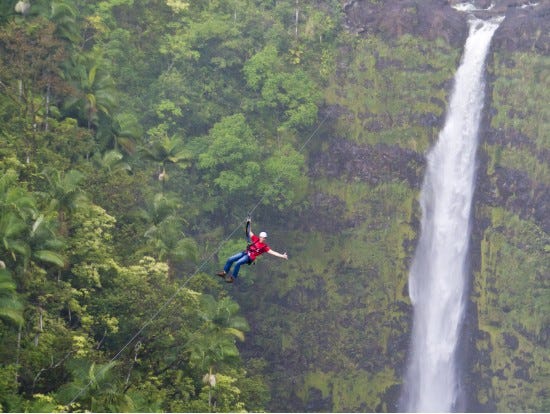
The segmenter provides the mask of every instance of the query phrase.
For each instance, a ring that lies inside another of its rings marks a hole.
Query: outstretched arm
[[[266,252],[274,256],[288,260],[288,257],[286,252],[283,254],[277,252],[271,249]]]

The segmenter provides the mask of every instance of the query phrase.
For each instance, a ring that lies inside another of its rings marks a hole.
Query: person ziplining
[[[288,260],[288,257],[286,252],[282,254],[275,251],[266,243],[267,233],[263,231],[257,236],[251,231],[251,220],[249,217],[246,222],[245,233],[248,244],[246,250],[237,253],[229,257],[222,271],[218,272],[217,275],[223,278],[228,283],[232,283],[237,279],[241,264],[252,264],[256,258],[264,253],[270,254],[274,256]],[[235,264],[233,272],[231,272],[231,267]]]

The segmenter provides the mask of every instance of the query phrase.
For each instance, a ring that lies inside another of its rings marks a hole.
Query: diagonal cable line
[[[222,247],[241,227],[246,222],[246,218],[241,220],[231,233],[226,237],[210,255],[205,259],[202,262],[196,269],[175,291],[147,320],[141,327],[121,348],[109,361],[109,363],[113,362],[118,359],[124,350],[130,346],[133,342],[151,323],[155,321],[158,316],[175,298],[178,294],[214,257],[220,251]],[[315,129],[300,147],[298,153],[302,152],[328,118],[328,113],[317,126]],[[66,406],[67,408],[72,404],[93,384],[94,380],[92,379],[81,389],[79,391]],[[255,211],[268,195],[266,190],[264,194],[249,212],[248,215],[250,215]],[[282,176],[283,172],[280,172],[273,181],[277,181]],[[274,183],[270,186],[273,187]]]

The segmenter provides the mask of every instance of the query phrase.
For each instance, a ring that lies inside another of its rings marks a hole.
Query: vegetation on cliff
[[[479,390],[477,397],[480,402],[497,411],[547,411],[550,406],[550,398],[546,390],[549,362],[547,355],[550,344],[549,318],[550,302],[548,298],[549,289],[550,247],[548,205],[548,185],[550,178],[548,167],[548,154],[550,113],[547,105],[539,104],[550,99],[548,85],[550,78],[550,57],[526,52],[511,52],[497,51],[491,70],[495,81],[492,88],[492,115],[487,139],[483,146],[483,167],[480,174],[490,193],[481,196],[476,211],[476,220],[479,224],[479,267],[474,273],[473,299],[477,309],[479,333],[476,342],[479,352],[474,370],[484,384]]]
[[[461,51],[455,35],[434,36],[442,26],[441,9],[430,11],[438,26],[425,37],[417,32],[425,7],[407,7],[396,28],[376,19],[358,36],[342,28],[344,6],[337,1],[243,0],[196,2],[176,0],[10,1],[0,3],[0,377],[0,409],[4,411],[395,411],[408,347],[411,309],[407,292],[407,274],[417,235],[419,216],[417,196],[424,168],[423,155],[437,137]],[[490,409],[547,411],[548,334],[548,106],[548,58],[531,49],[518,52],[494,51],[490,65],[491,102],[480,154],[479,190],[476,204],[472,299],[477,313],[472,373],[479,403]],[[228,288],[211,275],[229,254],[244,247],[239,226],[253,206],[255,225],[267,228],[273,248],[290,253],[288,263],[262,258],[254,268],[244,268],[238,285]],[[377,11],[380,1],[364,2]],[[454,15],[453,30],[463,27]]]

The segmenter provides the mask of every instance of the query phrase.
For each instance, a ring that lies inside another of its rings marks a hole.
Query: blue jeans
[[[240,252],[230,257],[227,261],[225,265],[224,270],[228,274],[234,262],[235,266],[233,272],[233,276],[237,279],[241,264],[247,264],[251,262],[249,257],[246,251]]]

